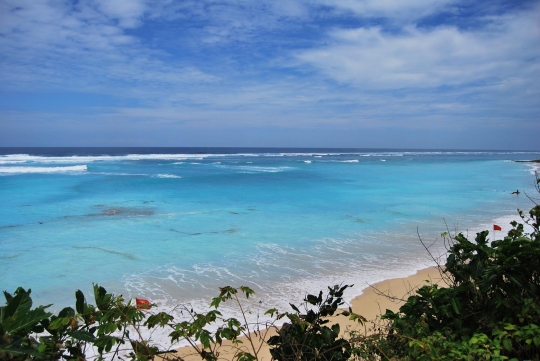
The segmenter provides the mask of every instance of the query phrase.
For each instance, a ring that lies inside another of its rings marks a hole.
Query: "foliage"
[[[524,222],[532,227],[532,232],[526,234],[523,224],[512,222],[512,228],[503,239],[489,242],[488,231],[478,233],[474,242],[470,241],[461,233],[451,238],[446,262],[443,269],[449,283],[448,287],[440,287],[435,284],[428,284],[417,290],[417,294],[410,297],[397,313],[388,310],[383,317],[391,321],[391,329],[385,341],[396,355],[416,359],[495,359],[500,360],[515,359],[538,359],[540,354],[539,326],[540,322],[540,234],[539,230],[540,206],[536,204],[527,215],[520,211],[520,215]]]
[[[220,295],[212,299],[211,305],[214,309],[205,314],[201,314],[185,309],[190,314],[191,320],[181,322],[173,326],[174,331],[170,334],[172,342],[182,339],[187,340],[194,350],[199,354],[202,359],[209,361],[213,361],[217,360],[219,355],[218,346],[222,345],[224,340],[230,340],[235,347],[235,352],[233,358],[237,358],[240,361],[251,361],[256,359],[260,348],[255,346],[249,323],[245,317],[246,313],[238,296],[239,293],[244,295],[248,299],[255,292],[248,287],[242,286],[237,289],[229,286],[220,288]],[[221,303],[228,301],[233,299],[244,317],[244,323],[234,318],[221,318],[222,314],[217,309]],[[241,347],[242,342],[237,338],[242,335],[246,337],[251,346],[251,350]],[[213,333],[204,327],[214,324],[219,321],[222,325]]]
[[[215,361],[219,356],[219,348],[225,340],[231,341],[235,351],[232,358],[241,361],[256,361],[265,339],[272,348],[272,354],[276,360],[289,360],[292,352],[297,360],[345,360],[349,358],[351,349],[348,341],[339,336],[339,325],[326,326],[329,317],[337,313],[347,316],[352,319],[362,321],[362,317],[351,312],[342,310],[338,312],[338,308],[344,304],[343,291],[350,286],[329,286],[329,293],[323,298],[322,292],[317,296],[307,295],[304,305],[307,312],[301,313],[298,307],[291,305],[295,312],[281,314],[274,308],[266,313],[278,319],[286,317],[290,321],[277,331],[277,336],[267,337],[269,327],[261,331],[257,325],[250,325],[245,317],[247,313],[238,295],[242,295],[247,299],[255,293],[248,287],[222,287],[218,296],[212,299],[211,305],[214,309],[206,313],[197,313],[187,307],[183,308],[189,316],[189,320],[173,323],[173,316],[163,312],[157,313],[139,309],[129,301],[107,292],[103,287],[94,284],[94,298],[96,306],[88,304],[82,292],[76,291],[75,309],[67,306],[56,315],[44,311],[48,306],[41,306],[32,310],[31,290],[17,289],[14,296],[5,291],[6,305],[1,308],[0,341],[0,360],[83,360],[87,358],[87,351],[93,347],[97,352],[96,359],[112,359],[153,360],[157,354],[168,360],[177,359],[172,351],[161,351],[142,335],[142,328],[169,327],[171,343],[182,339],[189,342],[195,352],[204,360]],[[223,318],[218,308],[222,302],[235,301],[244,318],[242,322],[234,318]],[[243,335],[251,346],[246,348],[238,338]],[[316,310],[308,308],[307,305],[315,306]]]
[[[87,350],[93,346],[97,351],[96,359],[101,359],[108,353],[116,357],[127,349],[122,347],[129,343],[129,355],[132,359],[147,360],[160,352],[156,347],[149,344],[148,340],[144,340],[139,332],[143,321],[150,328],[163,325],[173,317],[160,313],[147,318],[145,314],[130,302],[125,302],[122,297],[107,293],[103,287],[94,284],[94,298],[97,306],[89,305],[81,291],[76,291],[76,308],[65,307],[56,316],[44,311],[48,306],[41,306],[31,311],[31,291],[18,288],[15,292],[15,297],[5,291],[6,305],[0,308],[1,314],[0,333],[2,337],[0,344],[0,359],[11,360],[75,360],[85,359]],[[132,338],[129,331],[135,331],[138,337]]]
[[[40,323],[52,315],[44,310],[50,306],[41,306],[32,310],[32,301],[30,296],[31,290],[26,291],[22,288],[18,288],[13,295],[3,292],[6,299],[6,305],[0,308],[0,359],[17,358],[24,359],[25,355],[39,356],[40,352],[37,348],[38,343],[32,335],[36,333],[43,332],[45,328]]]
[[[346,361],[351,355],[351,343],[340,335],[340,325],[336,323],[328,327],[329,317],[333,316],[344,303],[343,293],[350,285],[340,286],[328,287],[329,293],[323,298],[322,290],[318,296],[308,294],[304,300],[303,306],[306,312],[302,314],[297,306],[290,304],[295,312],[280,314],[277,319],[286,317],[291,321],[278,330],[277,335],[273,336],[268,340],[268,344],[272,347],[270,351],[273,358],[279,361],[294,361],[309,360],[316,361],[323,360]],[[350,308],[349,311],[341,311],[340,314],[360,322],[364,321],[363,317],[354,314]],[[275,309],[267,311],[273,313]]]

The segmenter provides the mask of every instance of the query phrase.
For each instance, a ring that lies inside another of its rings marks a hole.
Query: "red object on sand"
[[[496,231],[502,231],[502,228],[498,225],[494,224],[493,226],[493,230]]]
[[[136,303],[137,309],[150,309],[150,301],[145,299],[140,298],[136,298]]]

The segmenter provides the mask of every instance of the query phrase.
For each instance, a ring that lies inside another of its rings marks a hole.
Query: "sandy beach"
[[[397,311],[405,299],[410,295],[414,294],[414,290],[424,285],[428,282],[442,284],[442,280],[439,271],[436,267],[430,267],[419,271],[415,274],[407,277],[390,279],[374,284],[364,289],[361,294],[353,299],[350,304],[352,311],[365,317],[368,321],[363,325],[354,322],[343,316],[335,317],[331,319],[332,323],[336,322],[340,324],[342,333],[347,333],[351,331],[370,332],[370,329],[377,320],[379,316],[387,310]],[[271,358],[268,345],[263,341],[275,334],[276,328],[273,327],[263,331],[259,334],[251,334],[251,343],[246,336],[240,338],[242,344],[240,347],[233,345],[229,342],[224,342],[219,349],[219,358],[225,360],[231,360],[235,354],[241,350],[248,351],[254,354],[253,350],[254,348],[260,361],[269,361]],[[199,355],[195,353],[192,347],[187,346],[178,349],[178,353],[174,354],[173,357],[181,357],[189,361],[201,360]]]

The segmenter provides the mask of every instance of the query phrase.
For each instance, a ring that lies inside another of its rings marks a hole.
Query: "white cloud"
[[[282,16],[296,18],[304,18],[308,15],[309,11],[307,5],[300,1],[282,0],[275,0],[268,3],[271,7],[273,12],[278,16]]]
[[[533,76],[538,79],[539,71],[536,61],[540,56],[540,7],[536,7],[533,11],[517,15],[489,19],[492,24],[480,29],[464,30],[451,26],[441,26],[428,29],[424,29],[411,25],[404,27],[400,33],[389,33],[378,27],[351,29],[335,29],[330,33],[328,45],[299,52],[296,57],[304,64],[309,64],[338,82],[351,83],[370,89],[430,88],[444,86],[458,86],[477,82],[496,83],[512,77],[527,78]]]
[[[345,129],[405,127],[417,129],[466,129],[471,123],[504,126],[508,120],[538,131],[540,87],[540,6],[529,11],[467,20],[477,28],[439,25],[428,28],[415,24],[419,18],[451,9],[455,0],[428,1],[322,0],[291,1],[213,0],[189,1],[151,0],[118,1],[92,0],[73,2],[65,0],[0,0],[0,89],[7,92],[14,90],[43,94],[52,90],[75,93],[86,92],[129,99],[110,107],[51,110],[47,113],[23,108],[18,114],[0,111],[1,129],[16,128],[22,133],[30,125],[63,129],[76,120],[91,129],[96,122],[105,129],[111,124],[121,124],[124,129],[135,123],[153,130],[163,124],[231,128],[238,129],[251,126],[293,128],[328,126]],[[377,25],[357,25],[376,17],[386,18]],[[342,27],[334,27],[342,20],[348,22]]]
[[[141,24],[142,17],[147,10],[148,12],[148,6],[147,1],[141,0],[95,0],[97,7],[109,18],[118,20],[120,26],[128,28],[136,27]]]
[[[443,10],[448,10],[450,5],[457,2],[456,0],[318,0],[319,4],[325,5],[340,11],[347,11],[363,17],[373,17],[396,18],[404,19],[409,22],[422,17],[430,15]]]
[[[69,91],[101,91],[107,93],[114,90],[107,86],[116,81],[115,87],[117,92],[125,84],[143,83],[148,87],[171,84],[216,81],[216,77],[205,73],[191,64],[186,65],[170,63],[162,59],[168,55],[158,50],[149,49],[139,38],[127,34],[125,28],[139,26],[147,7],[143,1],[106,1],[82,2],[74,5],[70,2],[41,0],[29,1],[6,0],[0,4],[0,50],[4,56],[0,61],[0,70],[5,81],[2,87],[14,90],[39,90],[54,88]]]

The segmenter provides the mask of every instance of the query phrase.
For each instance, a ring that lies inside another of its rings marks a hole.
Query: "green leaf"
[[[460,313],[455,300],[454,298],[451,298],[451,303],[455,313],[459,315]]]
[[[508,351],[512,351],[512,342],[509,338],[505,338],[503,341],[503,345],[506,350]]]
[[[245,294],[246,298],[249,298],[249,296],[255,294],[255,292],[250,288],[245,286],[241,286],[240,289]]]
[[[167,322],[173,321],[174,317],[164,312],[157,313],[159,314],[149,316],[145,322],[144,321],[144,325],[150,328],[154,328],[157,324],[158,326],[163,327],[169,323]]]
[[[78,314],[83,314],[85,311],[85,298],[83,293],[79,290],[78,289],[75,293],[76,299],[76,309]]]
[[[58,317],[67,318],[67,317],[71,317],[75,316],[75,311],[70,307],[66,307],[59,312]]]
[[[307,295],[307,299],[306,297],[307,302],[313,305],[317,305],[318,301],[318,297],[313,295]]]
[[[366,322],[367,322],[367,319],[364,317],[360,315],[355,313],[351,313],[349,317],[349,318],[351,321],[355,321],[362,325]]]
[[[220,297],[214,297],[216,298],[212,298],[211,305],[209,306],[214,307],[217,309],[218,308],[220,303],[222,302],[222,298]]]
[[[20,287],[15,291],[15,297],[5,291],[4,292],[5,297],[7,302],[6,306],[1,307],[1,316],[0,321],[6,320],[8,318],[14,316],[17,312],[21,314],[27,312],[31,309],[32,303],[31,296],[30,298],[31,291],[30,289],[27,291]]]
[[[27,355],[35,356],[37,360],[42,359],[43,359],[43,356],[41,351],[35,348],[29,347],[12,347],[0,346],[0,355],[3,354],[10,354],[16,357],[18,356],[20,357],[24,357],[25,360],[30,358],[24,356],[29,356]]]
[[[210,347],[211,342],[213,342],[213,340],[208,330],[202,330],[199,337],[199,340],[204,347],[205,349],[209,349]]]
[[[106,324],[101,324],[98,329],[99,329],[100,333],[101,334],[105,335],[110,334],[117,330],[118,326],[116,323],[104,323]]]
[[[112,301],[112,294],[108,294],[105,288],[102,287],[97,284],[94,284],[94,294],[96,305],[100,311],[106,311],[110,308]]]
[[[20,331],[24,330],[28,332],[39,322],[51,316],[52,314],[44,311],[46,307],[50,307],[48,306],[40,306],[32,311],[28,310],[24,313],[20,313],[18,309],[17,312],[10,321],[3,324],[8,327],[4,330],[9,333],[16,333]]]
[[[79,340],[87,342],[92,342],[96,339],[94,335],[89,332],[80,330],[81,331],[77,331],[69,332],[68,335],[73,338]]]
[[[254,357],[251,353],[245,352],[240,352],[237,357],[237,361],[252,361],[256,360],[255,355]]]
[[[263,314],[268,315],[270,315],[272,318],[275,312],[276,313],[279,311],[275,308],[273,308],[268,310]]]
[[[53,330],[57,330],[62,328],[68,324],[69,323],[69,319],[57,317],[49,324],[49,329]]]
[[[293,309],[294,310],[299,313],[301,312],[299,310],[294,304],[290,303],[289,302],[290,305]]]

